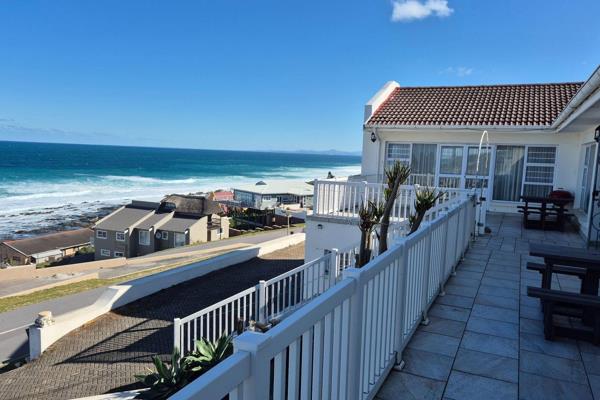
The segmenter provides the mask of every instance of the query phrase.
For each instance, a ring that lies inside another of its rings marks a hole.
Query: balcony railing
[[[250,400],[267,399],[330,398],[356,400],[372,399],[394,365],[400,361],[402,352],[421,321],[427,320],[427,311],[462,257],[475,230],[475,196],[468,196],[453,204],[447,211],[441,212],[412,235],[401,238],[385,252],[360,269],[348,268],[344,271],[342,280],[292,314],[266,333],[246,332],[234,339],[235,354],[172,396],[176,400],[204,398],[219,399],[229,394],[229,398]]]
[[[358,214],[362,205],[367,205],[369,201],[382,204],[385,200],[385,186],[380,183],[374,183],[350,181],[322,180],[317,180],[314,184],[313,215],[322,217],[345,218],[358,218]],[[391,216],[391,221],[401,221],[406,220],[414,208],[415,192],[415,186],[405,185],[400,187]],[[438,201],[438,205],[459,200],[472,191],[468,190],[448,188],[443,188],[444,196]]]

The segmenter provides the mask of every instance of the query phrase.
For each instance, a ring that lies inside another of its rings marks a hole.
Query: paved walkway
[[[446,295],[437,299],[429,314],[431,323],[418,329],[403,355],[406,365],[402,372],[392,371],[376,397],[381,400],[426,399],[452,399],[456,400],[479,399],[578,399],[600,399],[600,348],[585,342],[562,339],[550,342],[544,339],[539,301],[526,296],[526,286],[540,286],[540,274],[525,269],[525,262],[536,259],[528,255],[529,243],[539,242],[580,247],[584,245],[578,234],[522,230],[520,217],[493,215],[487,220],[494,233],[475,242],[446,288]],[[562,277],[553,281],[553,287],[574,291],[579,289],[578,278]]]
[[[138,387],[133,374],[145,373],[147,367],[152,367],[151,356],[158,353],[166,358],[172,349],[173,339],[172,319],[192,313],[256,284],[261,279],[267,279],[303,264],[304,245],[298,245],[230,267],[173,287],[116,310],[73,332],[49,348],[40,359],[15,370],[0,375],[0,399],[68,399],[130,389]]]

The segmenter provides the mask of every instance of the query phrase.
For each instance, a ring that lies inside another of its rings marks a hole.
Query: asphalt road
[[[60,315],[73,310],[93,304],[104,290],[102,287],[91,290],[26,306],[4,313],[0,313],[0,365],[4,362],[23,358],[28,355],[28,346],[26,329],[35,319],[40,311],[51,310],[54,315]],[[164,250],[161,254],[165,254],[215,248],[221,246],[237,243],[257,244],[285,236],[287,233],[286,228],[252,235],[236,237],[221,241],[211,242],[179,249]],[[302,228],[294,228],[291,230],[300,232]]]

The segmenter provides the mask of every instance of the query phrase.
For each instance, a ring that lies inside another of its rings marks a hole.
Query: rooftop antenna
[[[483,182],[484,180],[480,174],[480,164],[481,154],[484,138],[486,143],[485,148],[486,149],[485,156],[485,170],[488,171],[489,176],[489,160],[490,150],[488,130],[484,130],[481,135],[478,149],[476,169],[476,177],[478,184],[479,194],[477,203],[479,206],[478,214],[477,231],[478,235],[480,233],[480,229],[483,225],[482,221],[483,203],[486,199],[483,195]]]

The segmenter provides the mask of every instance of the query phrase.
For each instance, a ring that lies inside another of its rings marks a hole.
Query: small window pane
[[[488,179],[480,178],[466,178],[465,183],[465,187],[466,189],[470,189],[487,188],[488,186]]]
[[[556,148],[552,147],[529,147],[528,152],[527,163],[534,163],[555,164]]]
[[[461,174],[462,170],[463,147],[453,146],[444,146],[441,148],[440,171],[441,174]]]
[[[546,197],[551,193],[553,189],[553,185],[533,185],[525,184],[523,190],[523,195],[525,196]]]
[[[408,165],[410,162],[410,144],[405,144],[389,143],[387,147],[386,165],[393,165],[395,161],[400,161],[404,164]]]
[[[553,180],[554,171],[554,167],[536,166],[527,166],[526,171],[526,177],[525,181],[528,183],[547,183],[552,184]]]
[[[411,164],[411,176],[409,182],[411,184],[417,184],[427,186],[433,186],[435,178],[436,152],[437,145],[433,144],[413,144]]]
[[[489,168],[491,161],[491,152],[489,148],[482,147],[481,152],[479,158],[479,172],[477,169],[477,157],[479,153],[479,147],[468,147],[467,171],[467,175],[478,175],[485,176],[489,175]]]
[[[440,187],[453,188],[460,188],[461,182],[461,178],[459,177],[440,177],[439,180],[439,185]]]

